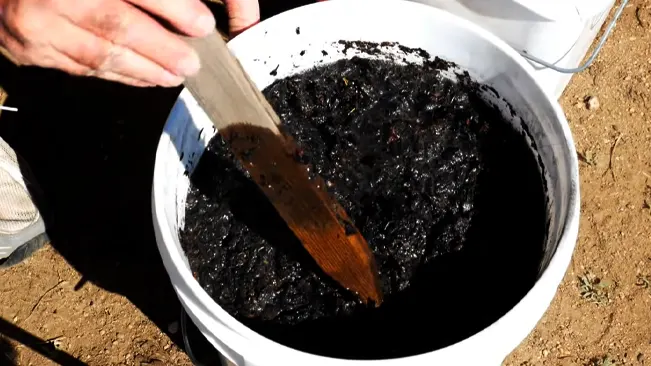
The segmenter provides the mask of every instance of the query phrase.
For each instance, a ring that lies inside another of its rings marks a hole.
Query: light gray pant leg
[[[0,268],[12,265],[20,261],[37,249],[42,246],[46,239],[45,234],[45,226],[41,216],[27,189],[25,178],[21,172],[16,153],[4,140],[0,138]]]

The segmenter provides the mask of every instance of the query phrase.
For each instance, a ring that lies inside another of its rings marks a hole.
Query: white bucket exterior
[[[178,297],[194,322],[210,342],[230,361],[239,366],[328,366],[467,365],[498,365],[531,331],[548,307],[567,268],[577,239],[579,216],[578,164],[568,124],[558,103],[547,95],[533,76],[533,69],[508,45],[482,28],[441,10],[414,2],[383,0],[335,1],[317,3],[289,11],[256,25],[231,41],[228,45],[261,90],[276,79],[304,70],[320,63],[344,58],[342,46],[332,44],[338,40],[393,41],[408,47],[418,47],[457,64],[468,71],[477,80],[491,85],[513,108],[527,126],[536,144],[546,171],[550,205],[549,237],[538,281],[523,299],[505,315],[487,328],[467,339],[437,351],[406,358],[371,361],[344,360],[317,356],[291,349],[267,339],[247,328],[228,314],[204,291],[193,277],[186,257],[179,244],[178,231],[184,226],[185,201],[189,184],[186,169],[191,172],[214,133],[211,123],[187,90],[182,92],[167,121],[157,149],[152,195],[154,224],[159,250]],[[328,51],[328,56],[322,56],[322,50]],[[269,74],[277,68],[277,76]],[[514,125],[521,126],[517,118]]]
[[[518,51],[523,51],[556,66],[566,68],[574,68],[579,66],[616,0],[410,0],[440,8],[469,20],[490,31],[501,38]],[[534,75],[548,93],[556,98],[560,97],[573,75],[561,73],[532,62],[531,64],[536,70]]]

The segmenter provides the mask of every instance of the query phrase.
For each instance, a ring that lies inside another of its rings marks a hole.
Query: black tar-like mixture
[[[378,309],[366,307],[354,296],[323,275],[274,209],[236,161],[219,135],[213,138],[191,178],[192,184],[187,201],[185,228],[180,239],[199,283],[225,310],[263,336],[297,349],[325,356],[358,359],[376,359],[400,357],[427,352],[455,343],[485,328],[513,307],[535,283],[546,233],[546,201],[540,170],[527,141],[494,109],[478,99],[479,85],[462,75],[456,84],[439,75],[447,63],[438,59],[419,65],[406,65],[356,58],[324,66],[276,82],[263,91],[283,121],[284,130],[293,136],[304,150],[302,156],[322,178],[367,240],[376,258],[386,301]]]

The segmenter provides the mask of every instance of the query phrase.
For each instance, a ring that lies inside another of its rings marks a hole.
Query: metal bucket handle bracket
[[[580,72],[590,67],[598,55],[622,13],[629,0],[622,0],[620,5],[615,14],[612,20],[608,25],[597,46],[589,58],[583,65],[575,68],[565,68],[559,67],[527,53],[526,50],[518,51],[524,58],[561,73],[572,74]]]

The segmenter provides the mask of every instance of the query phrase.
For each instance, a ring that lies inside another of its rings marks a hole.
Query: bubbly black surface
[[[386,302],[379,308],[367,308],[354,296],[323,275],[270,204],[235,160],[219,134],[212,140],[193,173],[187,199],[185,228],[181,233],[181,242],[200,285],[228,312],[260,334],[291,347],[315,354],[354,359],[377,359],[407,356],[431,351],[462,340],[491,324],[516,304],[536,281],[545,238],[546,200],[539,167],[525,139],[497,111],[478,99],[478,85],[462,74],[456,84],[439,75],[446,62],[436,59],[423,65],[406,65],[356,58],[317,68],[276,82],[263,91],[279,115],[285,131],[293,136],[304,150],[299,158],[313,165],[312,171],[325,179],[330,190],[347,211],[375,253]]]

